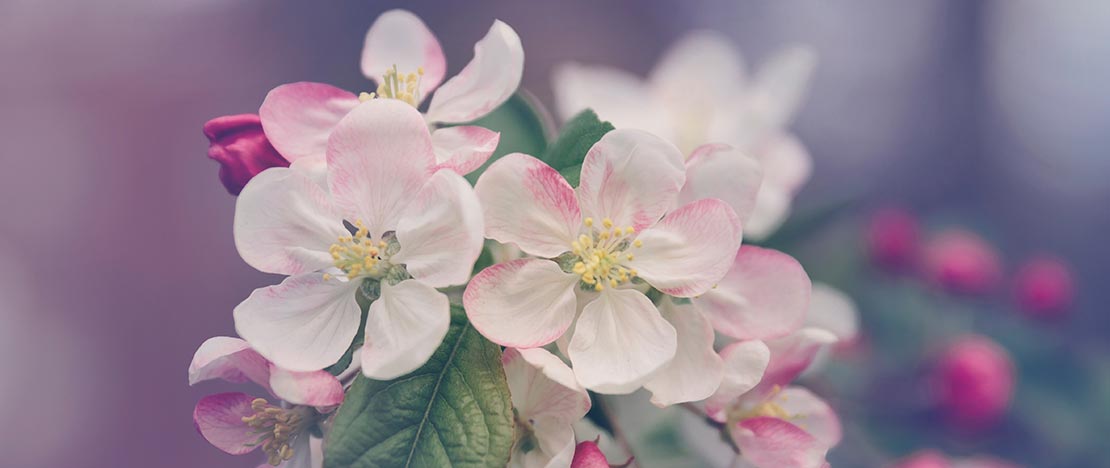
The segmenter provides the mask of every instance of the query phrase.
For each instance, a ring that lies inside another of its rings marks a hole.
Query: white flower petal
[[[478,126],[454,126],[435,130],[432,134],[432,139],[437,161],[437,167],[450,169],[462,175],[466,175],[482,166],[497,148],[500,138],[500,133]]]
[[[551,258],[569,250],[576,238],[582,222],[578,203],[573,189],[557,171],[536,158],[517,152],[503,157],[491,165],[482,175],[475,186],[475,191],[482,204],[485,216],[486,236],[503,243],[513,243],[529,254]]]
[[[689,33],[673,44],[656,65],[650,76],[652,90],[672,104],[688,103],[695,99],[711,100],[708,105],[716,103],[723,105],[734,102],[743,95],[745,81],[745,71],[741,55],[729,39],[719,32],[703,30]]]
[[[600,393],[619,394],[630,393],[652,378],[654,374],[674,357],[677,345],[676,331],[663,317],[647,297],[635,290],[605,289],[597,299],[587,305],[578,319],[568,351],[578,381],[585,387]]]
[[[781,128],[790,122],[804,99],[811,77],[816,66],[816,53],[812,48],[804,46],[792,46],[777,53],[762,64],[753,78],[749,98],[751,110],[762,124],[769,128]]]
[[[323,370],[308,372],[300,372],[290,371],[271,365],[271,371],[269,384],[274,395],[289,403],[299,405],[308,405],[318,407],[328,407],[338,405],[343,401],[344,395],[343,387],[339,380],[328,372]]]
[[[358,330],[361,312],[355,297],[359,282],[352,281],[324,280],[322,273],[307,273],[286,278],[280,285],[257,289],[244,301],[234,309],[235,329],[257,352],[279,366],[292,371],[312,371],[322,369],[336,362],[348,348]]]
[[[764,184],[770,185],[788,194],[794,194],[808,181],[812,173],[812,157],[802,143],[794,135],[784,132],[777,132],[767,137],[752,150],[752,155],[760,162],[764,176]]]
[[[377,380],[390,380],[412,372],[427,362],[444,338],[450,325],[450,306],[447,297],[433,288],[416,280],[407,280],[394,285],[382,284],[380,298],[371,303],[367,318],[365,343],[361,351],[361,362],[364,375]]]
[[[360,105],[339,123],[329,140],[327,155],[328,183],[334,204],[349,222],[362,221],[374,239],[380,239],[384,232],[395,230],[403,210],[432,174],[435,163],[430,134],[422,116],[411,106],[400,101],[388,99],[374,99]]]
[[[403,264],[411,276],[432,287],[444,287],[466,283],[483,246],[483,224],[481,207],[477,197],[468,182],[456,173],[449,171],[438,171],[428,182],[402,214],[396,233],[401,249],[391,258],[391,262]]]
[[[244,382],[248,380],[260,385],[269,390],[269,362],[251,348],[247,342],[239,338],[227,337],[212,337],[205,341],[197,350],[189,367],[189,384],[193,385],[207,380],[218,379],[236,383]]]
[[[582,166],[580,185],[576,191],[583,216],[592,217],[597,221],[608,218],[618,227],[631,226],[638,230],[654,225],[674,203],[685,180],[684,156],[673,145],[651,134],[637,130],[617,129],[606,134],[589,149]]]
[[[678,305],[667,299],[660,304],[659,309],[663,317],[675,328],[677,335],[677,347],[674,359],[662,368],[644,387],[653,393],[651,401],[660,408],[678,403],[704,400],[713,394],[721,383],[723,364],[721,357],[714,351],[714,331],[708,320],[692,305]]]
[[[788,336],[768,341],[767,344],[771,351],[771,358],[762,380],[753,392],[758,395],[765,395],[773,392],[776,387],[783,388],[791,382],[810,366],[823,346],[831,344],[836,342],[836,337],[830,332],[822,329],[812,328],[804,328]]]
[[[729,271],[720,281],[717,287],[693,300],[707,315],[718,332],[739,340],[756,339],[767,339],[781,337],[797,330],[805,319],[810,301],[810,279],[801,265],[792,257],[779,251],[744,245],[740,248]]]
[[[531,348],[546,345],[563,335],[575,317],[575,290],[579,280],[578,276],[563,272],[554,262],[536,259],[521,259],[495,265],[482,271],[471,280],[463,296],[464,305],[471,323],[482,335],[494,342],[508,347]]]
[[[415,73],[422,66],[424,73],[420,80],[420,96],[425,97],[435,89],[443,80],[446,70],[446,61],[440,45],[434,34],[430,31],[420,18],[408,11],[396,9],[380,14],[366,34],[361,60],[361,71],[366,76],[381,85],[384,72],[395,67],[400,74]]]
[[[314,271],[329,267],[334,263],[328,249],[341,237],[349,234],[344,227],[342,217],[332,208],[327,192],[299,170],[288,168],[271,168],[259,174],[250,181],[237,199],[234,222],[234,237],[236,246],[241,256],[249,265],[263,272],[290,275]]]
[[[634,259],[624,263],[638,271],[638,275],[659,290],[676,297],[693,297],[704,293],[717,284],[730,268],[741,241],[741,227],[734,211],[723,201],[716,199],[703,199],[688,204],[668,214],[661,222],[639,234],[636,239],[642,243],[642,247],[632,249]]]
[[[843,292],[824,283],[814,283],[804,326],[827,330],[837,337],[838,341],[847,342],[856,338],[859,328],[859,320],[858,311],[853,300]]]
[[[728,408],[735,403],[738,398],[754,388],[759,384],[769,364],[771,353],[768,346],[761,341],[752,340],[733,343],[722,350],[721,355],[724,362],[723,378],[720,386],[717,390],[706,402],[706,411],[709,416],[719,421],[724,421]]]
[[[670,140],[671,130],[666,119],[666,110],[642,79],[626,72],[603,66],[589,66],[577,64],[567,64],[556,67],[553,73],[552,84],[556,100],[556,109],[562,119],[568,120],[583,110],[592,109],[601,120],[610,122],[617,128],[640,129]]]
[[[485,115],[506,101],[516,90],[521,80],[523,70],[524,54],[520,39],[513,28],[496,19],[486,36],[475,45],[473,58],[460,73],[443,84],[432,98],[427,114],[429,122],[457,123],[471,121]]]
[[[587,413],[591,405],[587,391],[576,382],[573,371],[561,360],[543,348],[522,349],[506,348],[502,358],[514,406],[520,418],[526,420],[543,418],[551,423],[564,425],[568,427]]]
[[[706,198],[717,198],[729,204],[736,213],[742,225],[747,222],[755,208],[757,197],[762,180],[762,170],[758,160],[728,145],[720,144],[707,144],[697,148],[686,161],[686,181],[678,197],[678,206]]]
[[[775,401],[786,413],[791,415],[791,422],[802,428],[828,447],[836,446],[842,438],[842,428],[836,413],[826,402],[803,387],[791,386],[783,390],[775,396]]]
[[[759,241],[767,238],[777,230],[789,216],[792,202],[792,195],[772,184],[763,183],[760,188],[757,198],[756,205],[747,222],[744,226],[744,236],[750,240]]]

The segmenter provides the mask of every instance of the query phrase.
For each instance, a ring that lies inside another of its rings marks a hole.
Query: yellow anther
[[[627,253],[626,258],[629,261],[633,261],[634,259],[634,255],[632,254],[628,254]]]
[[[424,68],[421,66],[417,68],[417,73],[418,75],[423,76],[425,72]]]
[[[600,226],[596,226],[593,218],[588,217],[583,219],[584,233],[571,243],[571,251],[579,260],[572,264],[571,271],[575,274],[580,275],[582,283],[587,286],[592,286],[597,292],[609,288],[617,288],[629,281],[635,276],[635,272],[621,263],[631,261],[635,257],[626,250],[633,244],[642,245],[642,242],[631,238],[635,233],[635,229],[631,226],[623,228],[617,227],[610,218],[603,218]]]
[[[595,292],[596,291],[600,292],[604,290],[604,286],[600,283],[598,283],[594,285]]]
[[[395,64],[392,68],[388,69],[383,73],[381,82],[376,91],[376,95],[370,95],[370,98],[383,98],[400,100],[409,104],[415,107],[419,105],[420,100],[420,86],[423,73],[422,68],[418,68],[416,73],[401,74]]]
[[[384,241],[372,241],[369,231],[359,220],[354,223],[357,230],[353,236],[340,236],[335,244],[331,245],[329,250],[334,266],[341,270],[349,277],[364,275],[374,275],[380,273],[383,256],[383,252],[387,245]]]
[[[294,452],[290,445],[294,437],[308,437],[302,433],[311,422],[303,406],[286,409],[271,405],[264,399],[259,398],[251,401],[251,408],[254,414],[242,418],[242,422],[252,429],[259,437],[257,444],[261,446],[267,457],[267,462],[274,466],[293,458]]]
[[[593,218],[589,217],[586,217],[584,221],[584,225],[587,227],[592,227],[594,222]]]
[[[625,228],[625,235],[630,235],[634,233],[635,233],[635,229],[633,226],[629,226]]]
[[[609,229],[613,227],[613,221],[609,218],[604,218],[602,222],[604,227],[607,229]]]
[[[361,92],[358,97],[360,102],[364,102],[369,101],[375,98],[376,97],[375,93],[373,93]]]
[[[643,247],[642,246],[643,244],[641,240],[640,239],[636,239],[633,243],[632,245],[637,248]]]

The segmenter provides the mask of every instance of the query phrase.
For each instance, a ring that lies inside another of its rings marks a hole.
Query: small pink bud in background
[[[924,251],[923,266],[926,277],[931,281],[949,292],[963,294],[981,294],[989,292],[997,286],[1001,277],[1001,264],[998,253],[990,244],[974,233],[960,229],[951,229],[937,234],[928,241]]]
[[[983,429],[997,421],[1009,408],[1015,383],[1014,366],[1007,351],[989,338],[976,335],[967,335],[957,339],[944,350],[935,365],[933,377],[933,388],[938,406],[947,420],[962,429],[974,430]]]
[[[1062,260],[1052,257],[1045,256],[1032,259],[1023,265],[1015,275],[1015,293],[1017,301],[1021,308],[1033,317],[1042,318],[1053,318],[1058,317],[1067,312],[1074,298],[1074,281],[1070,268]]]
[[[910,212],[897,208],[885,208],[874,213],[869,223],[866,235],[867,249],[871,259],[877,264],[884,267],[897,270],[907,268],[915,264],[918,245],[919,233],[917,219]]]
[[[571,464],[571,468],[611,468],[605,456],[600,449],[595,441],[584,441],[577,444]]]
[[[887,468],[950,468],[952,465],[946,457],[938,451],[932,450],[920,450],[892,464]]]
[[[221,164],[219,178],[227,190],[234,195],[238,195],[249,180],[262,171],[271,167],[286,167],[291,164],[277,152],[264,134],[259,116],[252,114],[241,114],[215,118],[205,123],[203,131],[210,141],[208,156]]]

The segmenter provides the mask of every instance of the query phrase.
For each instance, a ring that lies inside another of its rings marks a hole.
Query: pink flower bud
[[[866,235],[867,250],[873,262],[881,266],[895,270],[904,269],[911,266],[915,263],[918,246],[918,221],[910,212],[897,208],[887,208],[877,211],[871,218]]]
[[[571,468],[609,468],[610,466],[605,456],[601,451],[595,441],[584,441],[577,444],[571,464]]]
[[[291,164],[277,152],[264,134],[259,116],[252,114],[241,114],[218,117],[205,123],[203,131],[210,141],[208,156],[221,164],[219,178],[227,190],[234,195],[238,195],[249,180],[262,171],[271,167],[286,167]]]
[[[999,419],[1007,410],[1011,401],[1015,381],[1013,364],[1009,355],[1002,347],[988,338],[976,335],[967,335],[958,339],[946,348],[935,365],[933,379],[936,402],[947,420],[962,429],[974,430],[986,428]]]
[[[920,450],[900,460],[889,466],[889,468],[949,468],[952,466],[948,459],[938,451],[932,450]]]
[[[1001,262],[995,249],[978,235],[961,229],[953,229],[939,233],[931,239],[925,247],[923,263],[924,273],[929,280],[950,292],[962,294],[982,294],[990,291],[1000,282],[1001,272]]]
[[[1024,264],[1018,271],[1015,278],[1015,293],[1018,303],[1029,315],[1040,318],[1051,318],[1058,317],[1067,312],[1074,298],[1074,283],[1071,271],[1067,265],[1062,260],[1052,257],[1038,257]]]

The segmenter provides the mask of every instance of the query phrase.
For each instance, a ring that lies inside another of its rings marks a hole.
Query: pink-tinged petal
[[[761,395],[773,392],[775,387],[784,387],[809,367],[822,347],[836,342],[836,336],[825,330],[813,328],[804,328],[788,336],[768,341],[767,344],[771,351],[771,359],[763,378],[755,392]]]
[[[583,162],[577,196],[584,216],[591,217],[598,221],[609,217],[617,227],[633,226],[638,231],[654,224],[672,207],[685,180],[684,158],[677,148],[660,138],[640,130],[617,129],[606,134],[590,148]]]
[[[432,98],[427,114],[428,120],[432,122],[458,123],[472,121],[485,115],[506,101],[518,88],[523,72],[524,53],[520,39],[513,28],[496,19],[486,36],[474,45],[474,57],[459,74],[442,85]]]
[[[671,130],[665,119],[666,110],[652,94],[646,83],[638,77],[623,71],[603,66],[587,66],[572,63],[558,66],[553,72],[552,85],[555,95],[556,110],[562,119],[568,120],[583,110],[592,109],[601,120],[610,122],[617,128],[629,128],[643,130],[669,140],[671,136]]]
[[[715,286],[730,269],[741,241],[741,226],[734,211],[723,201],[716,199],[703,199],[688,204],[668,214],[661,222],[639,234],[636,240],[642,242],[642,247],[632,249],[634,259],[625,263],[638,271],[638,275],[660,291],[676,297],[691,297],[701,295]]]
[[[762,166],[764,183],[778,188],[786,193],[794,194],[808,181],[812,173],[812,157],[796,136],[783,132],[777,132],[762,140],[753,150],[752,154]]]
[[[666,364],[674,358],[677,346],[676,332],[673,326],[665,320],[647,297],[635,290],[606,289],[592,302],[586,305],[576,323],[574,335],[571,339],[568,351],[578,382],[585,387],[600,393],[617,394],[630,393],[648,381]]]
[[[954,461],[951,468],[1022,468],[1022,466],[1014,463],[989,456],[977,456],[973,457]]]
[[[241,419],[256,414],[250,404],[256,397],[242,393],[222,393],[207,396],[201,399],[195,407],[193,415],[195,427],[202,436],[215,447],[227,453],[234,455],[241,455],[249,452],[258,447],[254,444],[258,439],[258,434]]]
[[[792,195],[781,188],[765,182],[761,186],[757,196],[757,202],[747,222],[744,226],[744,234],[747,239],[755,241],[763,240],[775,232],[786,220],[790,213],[792,201]]]
[[[574,320],[576,307],[575,290],[579,280],[578,276],[565,273],[552,261],[533,259],[522,259],[495,265],[482,271],[471,280],[463,296],[464,305],[471,323],[482,335],[494,342],[507,347],[528,348],[543,346],[561,337]]]
[[[675,328],[677,335],[677,346],[674,359],[665,365],[644,387],[653,393],[651,402],[657,406],[663,407],[679,403],[704,400],[712,395],[721,384],[724,364],[721,358],[714,350],[714,331],[709,322],[700,311],[690,305],[677,305],[666,298],[659,306],[660,314]]]
[[[322,369],[336,362],[344,353],[357,333],[361,312],[355,297],[359,281],[325,280],[322,273],[307,273],[286,278],[281,284],[256,290],[234,310],[236,330],[257,352],[279,366],[292,371],[313,371]]]
[[[786,421],[771,417],[757,417],[740,421],[730,431],[734,442],[746,460],[759,468],[821,468],[825,462],[824,457],[829,447],[823,444],[804,430]]]
[[[810,48],[803,46],[793,46],[784,49],[763,63],[753,77],[750,94],[748,100],[751,111],[757,118],[761,125],[767,128],[781,128],[791,121],[803,101],[812,75],[816,67],[816,52]]]
[[[366,340],[361,352],[362,371],[368,377],[378,380],[390,380],[409,373],[423,365],[440,345],[450,326],[450,305],[446,295],[417,280],[406,280],[394,285],[383,284],[380,298],[371,304],[366,325]]]
[[[500,139],[500,133],[479,126],[457,126],[438,129],[432,133],[432,139],[437,162],[437,168],[445,168],[456,172],[461,175],[465,175],[481,167],[489,158],[496,149]]]
[[[420,96],[425,97],[441,84],[446,72],[446,61],[439,42],[421,19],[412,13],[404,10],[395,9],[382,13],[375,21],[366,34],[361,60],[362,73],[379,84],[383,83],[382,77],[385,72],[395,67],[399,73],[404,75],[417,72],[418,68],[423,68],[424,73],[420,78]]]
[[[1040,255],[1024,263],[1017,272],[1013,280],[1015,297],[1018,303],[1027,314],[1035,318],[1049,319],[1062,317],[1070,310],[1075,298],[1075,279],[1071,267],[1062,259],[1047,255]]]
[[[517,152],[503,157],[491,165],[481,176],[475,186],[475,190],[482,204],[485,216],[486,236],[503,243],[513,243],[529,254],[550,258],[555,257],[569,250],[576,238],[582,222],[578,203],[573,189],[557,171],[536,158]]]
[[[821,328],[834,334],[839,342],[849,342],[856,339],[859,328],[859,313],[853,300],[843,292],[823,283],[814,283],[812,291],[809,309],[805,323],[806,327]]]
[[[591,406],[590,399],[585,389],[578,384],[572,370],[558,358],[543,348],[521,349],[507,348],[502,357],[514,408],[522,420],[542,419],[568,427],[587,413]]]
[[[327,159],[329,188],[335,204],[348,221],[362,221],[374,239],[380,239],[382,234],[396,229],[401,214],[432,174],[435,163],[430,134],[422,116],[411,106],[400,101],[389,99],[374,99],[360,105],[339,123],[328,142]]]
[[[264,170],[273,167],[286,167],[290,163],[279,154],[269,141],[263,131],[260,116],[253,114],[239,114],[219,117],[206,122],[202,130],[210,142],[208,157],[220,163],[219,178],[227,190],[234,195],[238,195],[249,180]]]
[[[793,386],[783,390],[775,396],[774,400],[787,414],[791,415],[790,421],[807,432],[814,437],[821,443],[829,447],[837,445],[842,440],[842,428],[838,417],[829,404],[805,388]]]
[[[803,267],[789,255],[778,251],[745,245],[740,248],[730,269],[716,287],[693,300],[707,315],[718,332],[740,340],[778,338],[797,330],[804,322],[810,302],[811,282]]]
[[[249,265],[263,272],[290,275],[320,270],[334,265],[328,248],[340,237],[349,235],[343,224],[343,218],[333,209],[326,191],[301,171],[290,168],[274,168],[256,176],[243,191],[237,201],[234,222],[234,240],[240,255]]]
[[[249,380],[262,386],[269,391],[270,369],[270,363],[263,357],[253,350],[247,342],[239,338],[227,337],[212,337],[205,341],[197,350],[189,367],[189,384],[194,385],[200,382],[215,379],[220,379],[238,384]]]
[[[762,180],[762,170],[759,162],[750,156],[728,145],[720,144],[707,144],[697,148],[686,161],[686,181],[678,197],[678,204],[682,205],[705,198],[716,198],[726,202],[733,208],[742,224],[747,222],[755,208],[758,193]]]
[[[610,465],[607,459],[598,446],[594,441],[583,441],[574,448],[574,455],[570,465],[571,468],[609,468]]]
[[[736,403],[737,399],[757,386],[762,378],[771,358],[771,352],[767,345],[761,341],[753,340],[733,343],[722,350],[721,355],[724,363],[723,378],[718,389],[706,402],[705,406],[707,415],[719,421],[725,421],[729,407]]]
[[[297,405],[306,405],[318,407],[326,407],[339,405],[343,400],[344,394],[342,385],[337,378],[326,371],[300,372],[290,371],[271,365],[270,381],[269,383],[275,396],[289,403]]]
[[[412,277],[431,287],[442,287],[465,284],[469,278],[475,261],[483,248],[483,215],[479,201],[469,183],[458,174],[448,171],[440,171],[433,176],[406,209],[402,216],[395,232],[401,248],[391,259],[394,263],[404,264]]]
[[[329,136],[337,124],[360,103],[358,99],[353,93],[325,84],[308,82],[298,82],[279,86],[269,92],[259,110],[262,125],[269,140],[281,155],[291,162],[304,157],[322,157],[325,153]]]

